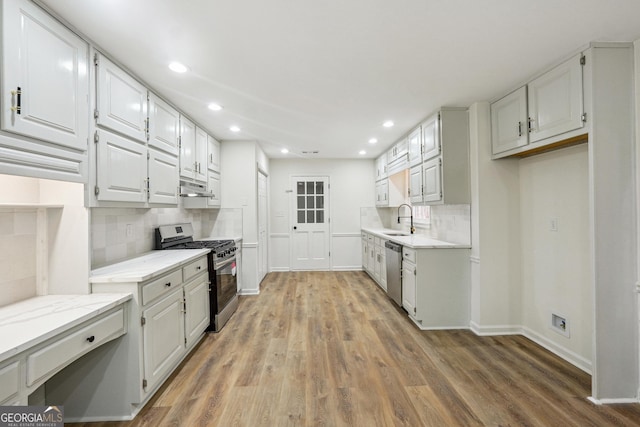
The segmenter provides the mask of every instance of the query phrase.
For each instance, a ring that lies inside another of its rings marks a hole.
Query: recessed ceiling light
[[[359,155],[365,155],[366,153],[366,151],[364,150],[360,150],[359,153]]]
[[[383,122],[383,127],[389,128],[394,126],[394,122],[390,120]]]
[[[287,148],[283,148],[282,150],[281,148],[281,153],[285,154],[289,153],[289,150]]]
[[[241,129],[237,126],[234,125],[234,126],[229,127],[230,131],[235,132],[239,132]]]
[[[174,61],[169,64],[169,68],[173,71],[177,73],[184,73],[188,71],[188,67],[181,63],[177,62]]]
[[[214,103],[210,103],[208,106],[208,108],[214,111],[219,111],[223,109],[223,107],[218,104]]]
[[[379,141],[375,138],[370,138],[368,142],[371,144],[375,144]]]

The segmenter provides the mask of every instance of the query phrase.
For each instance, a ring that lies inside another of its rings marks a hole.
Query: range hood
[[[206,185],[185,181],[180,181],[180,197],[213,197],[212,193],[207,191]]]

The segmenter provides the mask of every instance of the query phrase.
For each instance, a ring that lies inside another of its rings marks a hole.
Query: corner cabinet
[[[496,158],[542,148],[546,145],[581,134],[586,120],[583,95],[583,68],[586,63],[585,54],[578,54],[528,83],[527,85],[520,88],[491,104],[492,154]]]
[[[424,163],[412,167],[409,172],[409,193],[412,204],[470,204],[469,123],[467,108],[442,108],[439,112],[428,119],[421,125],[423,149],[422,156]]]
[[[80,182],[86,182],[86,164],[89,130],[89,89],[88,44],[30,1],[18,0],[7,0],[2,2],[2,72],[0,102],[2,108],[0,142],[0,166],[5,173]]]

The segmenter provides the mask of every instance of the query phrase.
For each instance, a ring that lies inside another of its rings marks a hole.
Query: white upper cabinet
[[[495,158],[519,153],[561,141],[567,138],[578,136],[586,118],[584,114],[583,85],[583,76],[584,56],[579,54],[531,81],[526,85],[491,104],[492,140],[492,151]]]
[[[406,169],[408,165],[408,142],[407,138],[403,138],[403,139],[397,142],[387,153],[388,168],[387,169],[387,175],[392,175],[398,172],[402,171]]]
[[[422,165],[418,165],[411,168],[409,172],[409,191],[410,199],[411,203],[419,203],[423,201],[422,186]]]
[[[96,185],[94,192],[98,201],[111,201],[143,203],[147,201],[147,148],[145,144],[121,136],[106,130],[98,129],[96,133],[97,158],[96,167]]]
[[[208,191],[213,195],[207,199],[207,207],[221,207],[221,195],[220,174],[214,171],[209,171],[208,180]]]
[[[88,96],[89,89],[88,76],[88,45],[78,37],[31,2],[15,0],[4,0],[2,4],[2,35],[3,39],[2,68],[2,93],[0,99],[2,106],[2,130],[12,132],[83,151],[87,150],[89,117]]]
[[[418,127],[410,133],[407,139],[408,143],[409,166],[414,166],[420,164],[422,161],[422,142],[421,127]]]
[[[97,84],[97,95],[95,116],[97,125],[107,128],[133,139],[143,142],[147,142],[147,89],[137,81],[103,56],[96,53],[94,60],[97,70],[96,74]]]
[[[386,178],[387,178],[387,154],[386,152],[381,155],[381,156],[377,158],[375,163],[376,165],[376,180],[380,180]]]
[[[208,143],[208,160],[207,165],[208,169],[213,171],[220,172],[220,143],[215,139],[209,135],[208,135],[207,139]]]
[[[526,145],[528,141],[527,94],[526,87],[522,87],[501,99],[491,104],[492,132],[492,149],[494,154],[500,153]]]
[[[532,81],[528,85],[529,137],[530,143],[538,141],[579,128],[583,127],[583,101],[582,56],[578,55]]]
[[[441,142],[440,143],[439,122],[439,114],[435,114],[429,118],[421,125],[422,133],[422,158],[424,162],[439,155]]]
[[[207,166],[208,162],[207,158],[208,140],[208,136],[206,132],[200,128],[196,127],[196,134],[195,157],[196,164],[195,173],[194,177],[196,181],[206,182],[207,178]]]
[[[441,184],[442,162],[440,157],[424,162],[422,169],[422,193],[424,202],[441,202],[443,198],[442,183]]]
[[[180,121],[180,178],[194,179],[195,177],[197,167],[196,158],[196,128],[195,124],[182,115]]]
[[[179,167],[178,157],[163,152],[150,146],[148,155],[149,187],[149,194],[148,199],[149,203],[177,205],[178,201]]]
[[[178,111],[152,93],[149,93],[149,146],[156,148],[174,156],[178,156],[179,152],[180,120],[180,115]]]

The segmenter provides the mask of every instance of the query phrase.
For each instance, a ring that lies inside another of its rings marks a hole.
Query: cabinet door
[[[439,157],[423,163],[422,175],[423,183],[423,198],[424,202],[436,202],[442,200],[441,170],[442,166],[441,158]]]
[[[409,172],[409,181],[410,189],[409,193],[410,195],[410,199],[412,203],[420,203],[423,201],[422,186],[422,165],[418,165],[411,168]]]
[[[208,184],[208,191],[212,193],[212,197],[208,197],[208,207],[221,207],[220,180],[220,174],[213,171],[209,171]]]
[[[414,264],[403,260],[402,265],[402,305],[412,317],[416,317],[416,269]]]
[[[386,254],[384,244],[384,240],[382,243],[380,257],[380,264],[381,262],[380,271],[380,278],[379,282],[382,288],[386,291],[387,291],[387,281],[386,258]]]
[[[383,179],[387,177],[387,154],[385,153],[376,159],[376,180],[378,180]]]
[[[409,165],[414,166],[422,162],[422,142],[421,127],[419,127],[412,132],[408,137],[408,143]]]
[[[215,139],[208,134],[207,142],[208,140],[208,169],[213,171],[220,172],[220,143]]]
[[[177,157],[179,153],[178,147],[180,126],[180,116],[178,111],[152,93],[149,93],[149,146],[165,152]]]
[[[439,115],[435,114],[424,122],[421,126],[422,130],[422,142],[423,146],[422,150],[423,152],[422,157],[424,162],[440,155],[441,145],[439,127]]]
[[[2,2],[2,37],[4,41],[2,63],[2,93],[0,99],[2,107],[1,129],[83,151],[87,150],[89,117],[88,96],[89,91],[88,74],[88,45],[78,37],[31,2],[13,0]]]
[[[121,69],[103,56],[96,54],[97,104],[96,122],[99,126],[104,127],[141,142],[147,142],[147,89]]]
[[[96,131],[97,137],[97,158],[96,187],[95,191],[97,200],[102,201],[147,202],[147,148],[145,144],[114,134],[105,130],[100,129]]]
[[[196,161],[196,128],[195,124],[183,116],[180,119],[180,177],[188,179],[194,179],[196,175],[197,164]]]
[[[144,378],[147,382],[145,390],[152,390],[164,376],[175,367],[185,352],[185,318],[183,312],[184,307],[183,296],[183,290],[179,289],[168,296],[163,300],[143,311],[145,322],[142,330],[143,340]]]
[[[196,134],[195,157],[196,164],[195,173],[195,180],[203,183],[207,181],[207,166],[208,162],[207,158],[208,140],[208,136],[206,132],[200,128],[196,127]]]
[[[384,179],[376,183],[376,206],[389,206],[388,191],[388,179]]]
[[[368,243],[366,237],[363,237],[361,242],[362,246],[362,265],[364,270],[368,270],[367,263],[368,265]]]
[[[178,160],[177,156],[167,154],[154,148],[149,148],[149,161],[148,165],[149,171],[149,203],[156,203],[178,205],[179,170]]]
[[[496,154],[520,147],[528,144],[528,139],[527,130],[528,126],[527,105],[527,94],[526,87],[522,87],[501,99],[491,104],[492,146],[492,153]]]
[[[529,138],[530,143],[583,127],[583,99],[581,54],[577,56],[532,81],[528,85],[528,108],[530,121]]]
[[[185,321],[187,345],[188,348],[196,341],[209,325],[210,321],[209,300],[209,288],[208,275],[205,274],[184,286],[185,305],[186,305]]]

